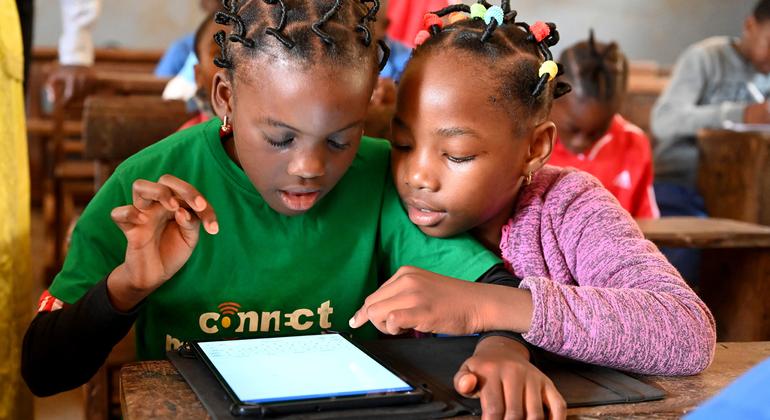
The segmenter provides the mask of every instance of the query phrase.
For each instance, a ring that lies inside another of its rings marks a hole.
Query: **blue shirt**
[[[390,49],[390,56],[386,65],[380,73],[380,77],[390,78],[397,82],[399,81],[411,56],[412,51],[410,48],[396,40],[386,37],[385,42]]]
[[[194,55],[194,38],[195,34],[191,33],[173,42],[166,51],[155,69],[155,75],[159,77],[173,77],[177,75],[183,67],[190,54]]]

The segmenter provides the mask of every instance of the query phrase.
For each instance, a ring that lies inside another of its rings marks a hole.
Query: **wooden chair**
[[[49,75],[58,65],[58,54],[56,48],[46,47],[35,47],[32,52],[32,57],[26,99],[26,108],[30,162],[31,184],[31,196],[33,205],[37,206],[41,204],[44,191],[43,181],[47,178],[46,172],[47,168],[46,164],[47,148],[53,133],[52,109],[44,99],[44,86]],[[116,48],[96,48],[95,53],[95,60],[93,68],[95,72],[116,72],[138,74],[151,76],[163,53],[162,50],[132,50]],[[75,129],[73,136],[80,137],[80,120],[68,125],[64,128],[71,133]]]
[[[158,96],[92,96],[85,100],[83,130],[84,157],[93,161],[92,167],[93,181],[90,188],[99,189],[119,163],[144,148],[172,134],[189,118],[183,101],[165,101]],[[104,365],[84,387],[86,406],[86,419],[97,419],[120,418],[120,395],[118,387],[118,377],[121,365],[135,360],[135,343],[133,331],[113,349]]]
[[[66,233],[78,202],[86,202],[93,195],[94,163],[83,158],[84,145],[79,130],[83,113],[83,101],[71,101],[67,104],[59,102],[54,103],[53,117],[50,125],[52,132],[44,154],[44,163],[46,178],[43,184],[43,214],[46,227],[47,246],[46,279],[50,283],[63,260]],[[131,73],[95,72],[87,84],[85,97],[92,94],[122,96],[136,94],[156,95],[159,99],[168,79],[159,79],[152,75]],[[45,126],[44,122],[34,124]]]

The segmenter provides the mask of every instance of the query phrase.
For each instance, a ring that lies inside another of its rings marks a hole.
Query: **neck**
[[[471,232],[476,239],[478,241],[488,249],[500,257],[501,254],[500,245],[502,233],[502,227],[507,223],[511,216],[517,200],[515,198],[496,215],[484,223],[471,230]]]
[[[734,47],[739,54],[744,60],[748,61],[748,44],[744,36],[740,38],[734,43]]]

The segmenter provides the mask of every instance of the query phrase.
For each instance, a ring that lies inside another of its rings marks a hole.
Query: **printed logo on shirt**
[[[630,174],[628,170],[625,170],[617,176],[613,182],[613,184],[623,189],[630,189],[632,183]]]
[[[199,317],[199,326],[202,332],[209,334],[215,334],[226,331],[231,331],[235,333],[256,332],[281,332],[283,328],[299,331],[308,330],[317,324],[321,329],[328,329],[332,327],[329,317],[333,312],[331,301],[327,300],[319,305],[317,309],[300,308],[291,312],[242,310],[241,305],[235,302],[224,302],[218,306],[218,312],[204,312]]]

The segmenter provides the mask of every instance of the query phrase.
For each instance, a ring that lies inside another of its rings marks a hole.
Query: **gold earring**
[[[530,185],[532,182],[532,178],[533,174],[531,170],[525,177],[524,183],[526,184],[524,185]]]
[[[221,134],[226,135],[231,133],[232,129],[232,127],[229,121],[229,118],[226,114],[223,118],[223,122],[220,129]]]

